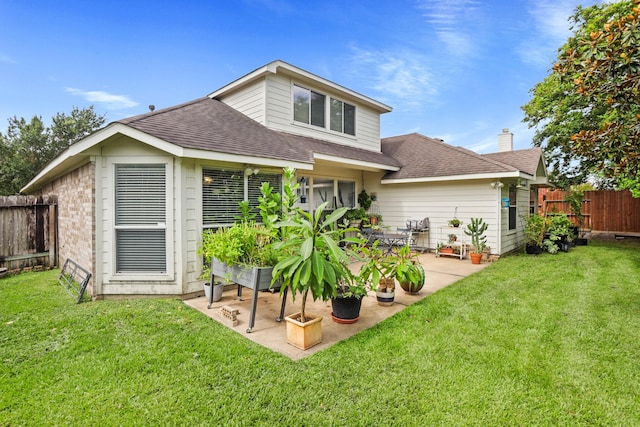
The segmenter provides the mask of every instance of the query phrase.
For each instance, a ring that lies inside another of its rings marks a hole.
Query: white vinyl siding
[[[354,136],[344,133],[332,132],[328,129],[304,124],[293,120],[294,114],[292,104],[294,84],[291,79],[284,76],[269,75],[266,80],[266,126],[272,129],[320,139],[344,145],[375,151],[380,151],[380,114],[376,111],[361,105],[351,99],[344,98],[342,93],[331,91],[325,93],[337,99],[343,98],[345,102],[355,106],[354,133],[358,136]],[[308,85],[311,90],[315,89],[312,85]]]
[[[256,121],[264,125],[265,124],[265,83],[261,81],[243,88],[225,97],[222,101],[226,104]]]
[[[166,164],[116,164],[115,169],[115,231],[116,247],[115,266],[116,273],[167,273],[166,244],[166,214],[167,208],[166,185]]]

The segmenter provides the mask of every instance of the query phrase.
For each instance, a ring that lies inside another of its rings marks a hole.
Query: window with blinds
[[[262,182],[268,182],[274,188],[274,192],[281,193],[282,189],[282,176],[277,174],[259,173],[245,177],[244,170],[238,170],[203,168],[202,173],[202,191],[203,227],[219,227],[233,224],[240,212],[238,203],[245,200],[245,191],[251,207],[258,207]]]
[[[273,189],[273,193],[281,194],[282,188],[282,179],[281,175],[260,173],[256,175],[250,175],[247,182],[248,192],[248,200],[251,207],[257,208],[261,194],[262,182],[268,182]],[[256,213],[258,212],[256,208]]]
[[[204,226],[216,226],[232,224],[239,212],[238,203],[244,200],[244,178],[243,171],[239,170],[232,170],[203,168],[202,194],[203,222]]]
[[[166,248],[166,164],[116,164],[115,169],[115,228],[116,250],[116,273],[165,273],[167,269]]]

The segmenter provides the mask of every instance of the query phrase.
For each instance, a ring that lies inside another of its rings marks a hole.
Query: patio
[[[407,295],[398,285],[396,288],[395,303],[389,307],[378,306],[374,293],[363,299],[359,321],[353,324],[347,325],[335,323],[331,318],[331,302],[318,301],[314,302],[310,299],[307,303],[307,312],[323,316],[323,339],[321,343],[307,350],[300,350],[286,342],[285,322],[276,322],[280,310],[281,302],[279,293],[261,292],[258,298],[255,325],[251,333],[246,332],[249,321],[249,310],[251,303],[251,290],[243,289],[243,301],[238,301],[236,289],[225,291],[221,300],[212,304],[211,308],[207,309],[208,302],[204,296],[184,301],[185,303],[249,339],[272,350],[283,354],[293,360],[297,360],[327,348],[336,343],[374,325],[408,306],[461,279],[486,267],[487,263],[472,265],[469,259],[461,260],[439,257],[431,253],[419,254],[419,259],[426,273],[426,283],[418,295]],[[222,320],[219,311],[224,305],[238,310],[238,325],[230,326]],[[300,310],[299,297],[293,304],[289,294],[286,307],[285,316]],[[351,268],[358,269],[359,265],[355,262]]]

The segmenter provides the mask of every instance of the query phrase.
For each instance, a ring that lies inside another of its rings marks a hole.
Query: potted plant
[[[272,244],[280,238],[273,225],[275,217],[273,213],[280,209],[279,194],[274,193],[272,187],[266,182],[262,184],[259,209],[263,224],[259,224],[254,221],[255,216],[251,212],[246,202],[239,202],[240,214],[237,222],[228,227],[222,227],[215,230],[208,230],[203,233],[203,242],[200,251],[204,259],[204,274],[210,277],[210,283],[214,284],[212,292],[208,299],[208,309],[222,291],[220,280],[216,280],[215,276],[222,278],[226,281],[238,284],[237,296],[242,300],[242,288],[247,287],[253,290],[250,318],[247,332],[251,332],[254,325],[258,291],[272,289],[272,271],[278,260],[279,253]]]
[[[436,254],[453,254],[454,252],[454,247],[448,244],[446,244],[441,242],[437,244],[436,250]]]
[[[449,225],[456,228],[460,226],[463,222],[457,218],[453,218],[448,221]]]
[[[344,218],[349,221],[349,226],[355,228],[360,228],[363,220],[368,217],[367,216],[365,209],[361,207],[357,208],[354,208],[347,211]]]
[[[572,228],[572,224],[567,215],[560,213],[556,213],[548,216],[548,221],[545,233],[545,239],[543,242],[543,247],[544,245],[549,253],[556,253],[559,249],[566,253],[569,249],[570,243],[573,238],[571,230]]]
[[[526,217],[524,230],[526,239],[525,250],[527,254],[539,254],[543,252],[543,248],[542,246],[544,238],[546,226],[546,221],[544,217],[536,214],[531,214]]]
[[[388,274],[393,264],[393,258],[384,256],[383,251],[377,247],[380,241],[376,240],[369,246],[362,246],[360,249],[362,256],[360,260],[362,263],[360,268],[359,275],[364,282],[368,282],[371,289],[375,290],[378,305],[385,306],[391,306],[395,298],[395,279]]]
[[[421,290],[425,283],[425,272],[418,260],[418,255],[411,252],[411,248],[408,244],[398,249],[397,254],[388,256],[385,261],[387,265],[387,275],[395,278],[406,293],[412,294],[416,294]]]
[[[304,350],[322,341],[321,316],[306,312],[306,302],[310,293],[314,301],[320,299],[326,301],[337,295],[338,285],[347,278],[349,273],[347,265],[350,261],[345,249],[339,246],[339,240],[344,230],[336,226],[337,222],[345,215],[347,208],[339,208],[324,217],[324,211],[329,203],[325,202],[310,213],[296,208],[282,221],[274,225],[282,231],[282,240],[274,244],[276,249],[283,252],[284,256],[273,268],[273,284],[278,280],[282,281],[281,294],[291,288],[293,301],[299,293],[302,299],[300,311],[285,318],[287,325],[287,342]]]
[[[357,199],[360,206],[362,208],[366,211],[371,207],[372,201],[371,196],[366,192],[363,188],[359,194]]]
[[[449,243],[453,243],[457,241],[457,235],[455,234],[450,234],[449,233],[448,238]]]
[[[378,225],[381,223],[382,219],[382,215],[380,214],[371,214],[369,217],[369,221],[372,226]]]
[[[367,296],[367,286],[366,282],[361,275],[354,275],[347,267],[346,271],[348,272],[339,283],[337,289],[336,296],[331,299],[332,307],[333,310],[331,314],[333,322],[343,324],[350,324],[358,321],[363,297]]]
[[[471,222],[467,225],[467,229],[463,232],[471,237],[471,242],[474,249],[470,254],[471,260],[473,264],[480,264],[483,252],[486,246],[486,237],[483,233],[488,229],[488,224],[484,222],[482,218],[471,218]]]

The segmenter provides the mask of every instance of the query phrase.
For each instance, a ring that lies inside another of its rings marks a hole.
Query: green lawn
[[[57,283],[57,271],[24,274],[0,280],[0,426],[91,425],[357,426],[442,425],[640,425],[640,244],[591,241],[589,246],[573,248],[568,254],[508,257],[410,307],[373,328],[296,363],[253,343],[178,301],[150,299],[89,302],[77,305]]]

